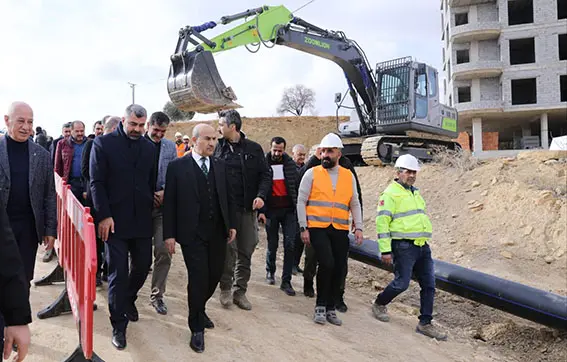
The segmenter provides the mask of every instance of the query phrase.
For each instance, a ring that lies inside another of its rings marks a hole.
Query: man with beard
[[[94,138],[90,159],[90,184],[98,227],[98,233],[105,245],[109,276],[108,295],[110,318],[113,329],[112,343],[118,349],[124,349],[126,345],[126,329],[129,321],[136,322],[139,317],[135,303],[137,296],[147,277],[152,259],[152,242],[153,230],[152,215],[154,195],[156,183],[154,167],[155,146],[143,136],[147,115],[146,109],[135,103],[126,108],[125,114],[115,132]],[[128,256],[130,252],[131,258],[131,266],[129,269]]]
[[[76,199],[84,205],[86,200],[83,196],[84,188],[81,172],[81,167],[82,155],[86,142],[84,134],[85,128],[85,124],[81,121],[74,121],[71,125],[71,136],[62,140],[57,144],[55,156],[55,171],[60,177],[64,178],[71,187],[71,190]]]
[[[432,224],[426,213],[426,204],[418,189],[413,186],[416,180],[416,175],[420,168],[418,160],[414,156],[407,154],[399,157],[396,161],[395,166],[398,175],[380,196],[376,224],[381,260],[386,264],[394,264],[395,279],[378,295],[372,307],[373,314],[379,321],[388,322],[387,305],[397,296],[408,288],[412,275],[415,274],[421,288],[420,299],[421,304],[419,322],[415,331],[438,340],[447,340],[447,334],[431,323],[432,318],[435,288],[435,280],[434,267],[429,242],[432,235]]]
[[[306,171],[300,183],[297,207],[298,220],[300,227],[301,237],[304,243],[313,247],[319,266],[317,274],[317,297],[314,318],[315,323],[323,324],[327,322],[339,326],[343,323],[336,315],[336,304],[340,297],[340,288],[347,264],[347,258],[349,247],[349,213],[352,213],[355,229],[354,233],[356,242],[359,246],[363,240],[362,213],[354,176],[349,170],[339,165],[338,161],[341,156],[342,142],[336,134],[330,132],[322,140],[320,145],[322,162],[320,166],[316,166]]]
[[[292,158],[285,153],[286,141],[281,137],[274,137],[271,141],[271,151],[266,154],[266,159],[272,170],[272,190],[264,207],[260,212],[259,220],[265,223],[268,245],[266,256],[266,279],[269,284],[275,285],[276,258],[279,241],[279,229],[281,224],[283,233],[284,255],[282,278],[280,287],[287,295],[292,296],[296,294],[291,284],[292,272],[294,261],[294,246],[297,227],[296,207],[297,199],[297,184],[298,174],[296,164]]]
[[[193,150],[186,156],[172,161],[167,170],[164,200],[163,227],[163,235],[169,253],[175,253],[175,242],[180,244],[188,275],[188,283],[187,287],[189,312],[188,323],[192,333],[190,345],[193,350],[199,353],[204,352],[204,328],[214,328],[214,324],[205,312],[205,306],[217,287],[224,269],[227,243],[231,244],[236,236],[234,200],[225,162],[212,156],[216,146],[218,134],[213,127],[206,124],[199,124],[193,128]]]

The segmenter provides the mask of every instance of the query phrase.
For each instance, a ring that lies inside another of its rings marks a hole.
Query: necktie
[[[206,158],[205,157],[201,157],[201,163],[202,161],[201,168],[202,170],[206,177],[207,175],[208,177],[208,170],[205,162],[206,160]]]

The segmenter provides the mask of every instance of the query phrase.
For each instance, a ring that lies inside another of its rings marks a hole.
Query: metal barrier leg
[[[62,362],[106,362],[98,356],[93,352],[91,359],[87,360],[84,356],[84,354],[81,345],[79,345],[71,355],[66,359]]]
[[[34,285],[36,286],[40,286],[51,285],[54,283],[60,282],[64,282],[64,271],[62,267],[58,264],[54,270],[50,273],[47,275],[36,281],[34,281]]]

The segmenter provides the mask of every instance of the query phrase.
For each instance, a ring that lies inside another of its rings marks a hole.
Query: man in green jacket
[[[388,322],[387,305],[397,296],[406,290],[409,286],[412,274],[415,273],[421,289],[420,296],[420,314],[416,332],[438,340],[447,340],[447,334],[431,323],[433,309],[435,289],[435,278],[433,261],[429,244],[432,234],[432,224],[426,213],[426,204],[418,189],[414,186],[416,175],[420,168],[418,160],[409,154],[400,156],[395,163],[397,177],[380,196],[376,221],[379,247],[382,263],[391,264],[393,260],[395,279],[377,297],[372,307],[373,314],[379,321]]]

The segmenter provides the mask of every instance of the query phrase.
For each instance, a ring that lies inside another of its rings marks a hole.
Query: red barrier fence
[[[37,315],[40,318],[52,317],[71,310],[76,321],[79,334],[79,346],[66,361],[102,361],[93,351],[93,312],[95,308],[94,302],[96,298],[96,279],[97,263],[95,227],[89,207],[84,207],[71,192],[70,187],[61,177],[55,174],[55,182],[57,198],[58,228],[58,237],[56,243],[56,250],[60,266],[63,270],[66,288],[56,301]]]

